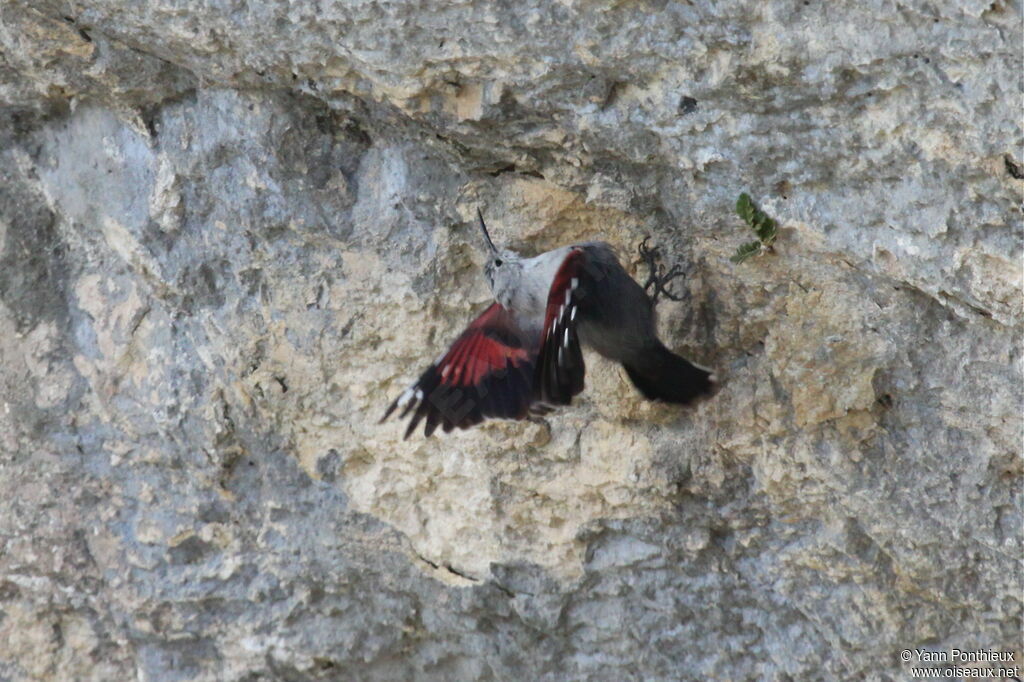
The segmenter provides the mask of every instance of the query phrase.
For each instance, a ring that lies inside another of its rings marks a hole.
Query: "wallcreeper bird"
[[[658,274],[654,265],[656,250],[646,248],[646,239],[639,249],[653,270],[644,288],[627,274],[606,242],[587,242],[558,248],[528,259],[494,245],[478,209],[480,227],[491,253],[483,271],[497,301],[475,319],[450,348],[389,406],[381,422],[401,406],[400,419],[412,414],[405,438],[424,420],[426,437],[441,426],[444,432],[468,428],[490,417],[516,419],[548,412],[553,406],[566,405],[583,390],[585,369],[581,342],[607,358],[621,363],[630,379],[645,398],[686,405],[711,391],[715,376],[668,350],[657,337],[655,305],[659,292],[674,299],[664,286],[681,272],[676,269]],[[654,294],[649,299],[646,290],[654,285]]]

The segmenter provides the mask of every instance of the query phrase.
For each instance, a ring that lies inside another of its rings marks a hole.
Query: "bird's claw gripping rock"
[[[639,254],[650,269],[649,277],[643,286],[655,305],[658,301],[659,295],[664,295],[668,300],[679,301],[683,298],[674,294],[667,286],[672,280],[685,274],[679,265],[673,265],[666,273],[665,266],[658,264],[660,252],[658,247],[649,247],[648,243],[651,238],[647,235],[638,247]]]

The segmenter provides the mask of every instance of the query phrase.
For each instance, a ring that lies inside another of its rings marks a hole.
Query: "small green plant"
[[[736,202],[736,212],[753,231],[759,239],[740,245],[730,260],[735,263],[741,263],[750,258],[771,250],[772,245],[777,237],[777,225],[775,221],[757,207],[746,193],[741,193]]]

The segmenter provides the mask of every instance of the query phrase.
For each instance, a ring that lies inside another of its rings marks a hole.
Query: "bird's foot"
[[[682,301],[682,296],[675,295],[667,286],[673,279],[681,276],[685,273],[678,264],[673,265],[667,272],[664,265],[659,264],[660,252],[658,247],[649,247],[648,242],[651,237],[647,236],[640,244],[638,250],[641,257],[651,270],[648,279],[644,285],[645,292],[651,297],[652,303],[657,304],[659,295],[663,295],[668,299],[674,301]]]

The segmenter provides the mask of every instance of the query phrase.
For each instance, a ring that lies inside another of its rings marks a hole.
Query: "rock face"
[[[0,645],[0,680],[907,679],[900,650],[1019,649],[1022,611],[1022,154],[1020,3],[704,2],[349,3],[219,0],[208,3],[10,0],[0,7]],[[660,304],[662,336],[671,347],[720,373],[722,391],[693,410],[644,403],[618,368],[588,354],[588,388],[576,405],[535,423],[493,422],[469,432],[402,442],[402,425],[376,423],[384,408],[489,300],[472,212],[484,206],[495,238],[530,254],[581,238],[608,239],[642,279],[635,247],[649,233],[668,261],[685,264],[684,301]],[[782,225],[774,252],[735,266],[727,257],[751,235],[732,208],[744,190]]]

